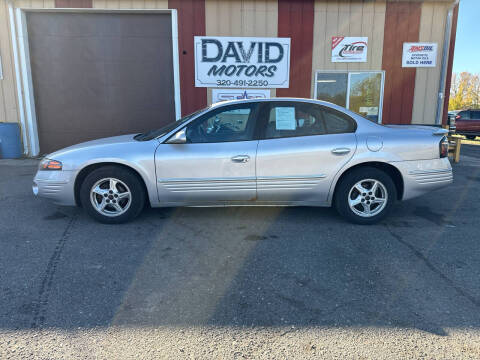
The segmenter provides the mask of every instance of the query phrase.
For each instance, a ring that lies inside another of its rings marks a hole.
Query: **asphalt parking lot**
[[[243,358],[476,358],[480,358],[480,146],[463,145],[461,163],[454,166],[454,185],[397,205],[391,216],[378,226],[358,226],[347,223],[330,208],[215,208],[149,209],[133,223],[114,226],[95,223],[78,208],[63,208],[33,197],[30,187],[37,162],[30,160],[0,161],[0,358]]]

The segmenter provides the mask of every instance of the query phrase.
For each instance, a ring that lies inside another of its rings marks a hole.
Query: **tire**
[[[468,140],[475,140],[476,136],[477,135],[465,135]]]
[[[142,182],[139,178],[133,171],[117,166],[106,166],[97,169],[88,174],[81,186],[80,191],[80,199],[82,206],[89,215],[96,220],[102,223],[109,224],[118,224],[127,222],[132,220],[140,214],[145,205],[146,193]]]
[[[397,192],[396,187],[391,177],[383,171],[372,167],[362,167],[351,171],[344,176],[336,188],[334,202],[335,207],[339,214],[349,221],[353,223],[364,225],[368,225],[377,223],[386,217],[393,206],[397,198]],[[369,191],[376,184],[375,194]],[[366,190],[360,193],[359,189]],[[370,213],[366,210],[370,208]],[[383,202],[379,201],[384,198]]]

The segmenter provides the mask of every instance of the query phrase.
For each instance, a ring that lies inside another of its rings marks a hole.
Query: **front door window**
[[[315,98],[319,100],[328,101],[353,111],[375,122],[381,123],[384,73],[380,71],[367,71],[349,72],[317,72],[316,77]]]
[[[187,142],[192,143],[214,143],[252,140],[253,132],[255,123],[253,113],[256,105],[252,102],[247,104],[237,105],[222,107],[215,109],[189,124],[186,128],[186,132]]]

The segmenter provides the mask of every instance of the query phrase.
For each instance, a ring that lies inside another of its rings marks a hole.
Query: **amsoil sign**
[[[333,36],[332,39],[332,62],[367,62],[368,37],[347,37]]]
[[[215,37],[195,36],[194,40],[195,52],[195,87],[258,88],[289,88],[290,49],[290,38],[227,37]]]
[[[437,49],[437,43],[404,43],[403,46],[402,67],[436,67]]]

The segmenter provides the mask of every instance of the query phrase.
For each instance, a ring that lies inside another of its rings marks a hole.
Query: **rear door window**
[[[337,110],[315,104],[299,102],[271,102],[263,112],[265,115],[261,116],[266,119],[266,122],[263,138],[267,139],[332,134],[351,133],[356,131],[356,124],[353,119]]]
[[[471,119],[474,120],[480,120],[480,110],[472,110],[470,111]]]
[[[469,120],[470,118],[470,111],[462,111],[457,114],[460,116],[461,120]]]
[[[267,123],[264,138],[268,139],[303,136],[322,135],[326,133],[325,126],[321,114],[313,104],[303,103],[281,102],[272,103],[267,111]]]

